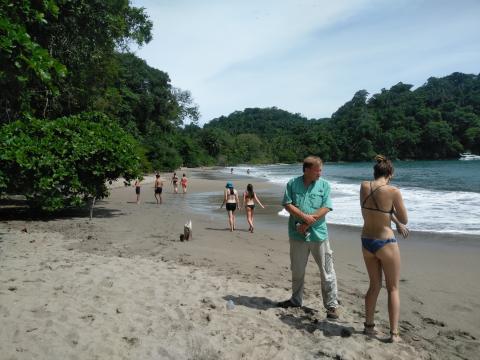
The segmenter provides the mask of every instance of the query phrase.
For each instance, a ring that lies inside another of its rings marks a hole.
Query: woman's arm
[[[257,203],[263,208],[265,208],[261,202],[260,201],[255,192],[254,194],[254,198]]]
[[[224,196],[223,201],[220,207],[221,209],[226,202],[227,200],[227,190],[224,190]]]
[[[391,218],[394,223],[395,223],[397,231],[403,238],[407,238],[409,234],[409,230],[405,224],[402,224],[396,217],[393,213]]]
[[[393,197],[394,216],[397,218],[399,222],[405,225],[408,223],[408,216],[406,207],[405,207],[403,199],[400,190],[399,190],[395,188],[394,190]]]

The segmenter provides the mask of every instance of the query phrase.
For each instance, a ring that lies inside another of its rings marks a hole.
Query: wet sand
[[[21,215],[0,222],[0,318],[0,350],[6,359],[129,359],[133,358],[152,359],[312,359],[316,358],[371,359],[472,359],[479,352],[480,290],[478,286],[480,239],[470,236],[412,232],[409,238],[400,242],[402,257],[401,302],[401,344],[386,344],[388,321],[385,289],[381,291],[376,316],[377,327],[386,335],[373,339],[363,336],[363,296],[368,286],[368,279],[361,254],[359,228],[329,225],[341,302],[341,318],[336,322],[326,321],[321,299],[318,271],[312,259],[307,268],[304,309],[276,309],[273,304],[290,296],[290,277],[286,219],[275,215],[280,210],[281,190],[265,181],[254,181],[255,190],[267,206],[266,210],[256,208],[256,233],[249,234],[244,212],[238,212],[237,231],[229,233],[225,209],[218,209],[227,176],[242,192],[251,178],[224,175],[212,170],[188,169],[190,184],[188,195],[173,194],[170,186],[164,187],[164,204],[158,206],[153,199],[153,186],[147,178],[142,187],[141,204],[135,204],[134,187],[114,187],[109,198],[98,203],[92,221],[87,220],[88,212],[79,212],[54,219],[29,219]],[[180,243],[183,224],[190,219],[193,224],[193,240]],[[224,305],[229,298],[237,304],[233,310],[227,310]]]

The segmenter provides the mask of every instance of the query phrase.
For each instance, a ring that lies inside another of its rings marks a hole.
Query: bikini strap
[[[372,181],[370,181],[370,192],[364,200],[362,204],[362,208],[366,207],[365,206],[366,201],[371,197],[377,209],[381,211],[375,198],[373,195],[380,187],[386,186],[386,184],[378,186],[378,187],[373,190],[371,189],[373,189],[372,185]]]

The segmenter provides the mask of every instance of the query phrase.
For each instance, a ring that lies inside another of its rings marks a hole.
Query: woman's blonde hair
[[[392,175],[393,175],[394,170],[392,162],[386,157],[383,155],[379,154],[375,156],[376,165],[375,163],[374,168],[374,178],[377,179],[381,177],[388,177]]]

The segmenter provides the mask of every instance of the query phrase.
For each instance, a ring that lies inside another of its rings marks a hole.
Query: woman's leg
[[[254,231],[254,209],[250,209],[250,216],[251,230],[252,234]]]
[[[247,206],[246,209],[247,217],[247,221],[249,225],[249,231],[251,231],[253,230],[252,213],[252,209]]]
[[[390,326],[390,330],[392,334],[392,340],[395,341],[399,339],[398,334],[398,326],[400,310],[399,284],[400,276],[400,266],[401,264],[399,247],[397,243],[391,243],[386,245],[376,253],[381,262],[383,270],[385,274],[386,286],[388,294],[388,306]]]
[[[374,316],[377,299],[381,288],[382,282],[382,269],[380,260],[373,254],[367,250],[362,247],[362,249],[364,260],[366,266],[370,281],[369,288],[365,296],[365,310],[366,324],[374,324]]]
[[[234,227],[233,220],[234,222],[233,217],[233,211],[229,210],[227,212],[228,216],[230,231],[233,231]]]
[[[237,229],[236,228],[236,222],[235,211],[232,211],[232,216],[233,230]]]

